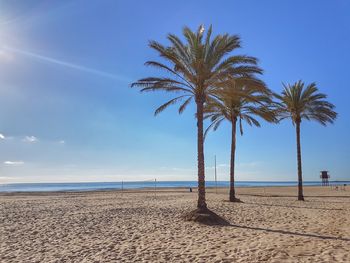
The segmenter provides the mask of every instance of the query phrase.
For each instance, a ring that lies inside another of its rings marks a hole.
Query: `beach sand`
[[[209,226],[184,221],[181,216],[195,208],[197,195],[196,190],[192,193],[185,189],[158,190],[156,194],[152,191],[131,191],[122,193],[118,191],[66,193],[42,193],[0,194],[0,262],[350,262],[350,187],[345,191],[336,191],[326,187],[305,187],[305,202],[296,201],[296,187],[237,188],[238,196],[244,203],[227,203],[227,189],[220,189],[217,195],[214,189],[208,189],[207,199],[209,208],[229,221],[231,226]]]

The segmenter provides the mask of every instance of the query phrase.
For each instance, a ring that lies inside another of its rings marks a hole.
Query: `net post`
[[[215,189],[217,195],[217,175],[216,160],[216,155],[214,155],[215,169]]]
[[[155,197],[156,195],[156,184],[157,182],[155,177],[154,181],[154,185]]]

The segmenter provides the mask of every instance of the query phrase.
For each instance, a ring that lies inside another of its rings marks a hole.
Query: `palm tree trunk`
[[[231,119],[232,129],[231,146],[231,150],[230,169],[230,191],[229,198],[230,202],[232,202],[236,201],[235,192],[235,188],[234,184],[235,180],[234,178],[235,164],[235,158],[236,140],[236,128],[237,118],[235,117]]]
[[[303,191],[302,174],[302,167],[301,152],[300,133],[300,121],[296,121],[296,129],[297,147],[297,154],[298,172],[298,200],[304,201]]]
[[[203,100],[198,100],[197,103],[197,139],[198,159],[197,157],[198,163],[198,202],[197,207],[200,209],[206,209],[207,207],[205,196],[205,175],[204,154],[204,147],[203,126],[203,104],[204,104]]]

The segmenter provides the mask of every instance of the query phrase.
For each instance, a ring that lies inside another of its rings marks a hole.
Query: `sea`
[[[176,187],[185,188],[192,188],[197,186],[197,181],[164,181],[148,180],[150,181],[116,182],[92,182],[70,183],[20,183],[0,184],[0,192],[48,192],[61,191],[65,192],[74,191],[87,191],[110,190],[144,189],[145,188],[153,189],[162,188],[172,188]],[[281,186],[297,186],[297,181],[236,181],[234,186],[241,187],[258,187]],[[206,187],[229,187],[229,181],[206,181]],[[305,186],[321,186],[321,181],[306,181],[302,183]],[[330,185],[343,185],[345,184],[350,185],[350,181],[330,181]]]

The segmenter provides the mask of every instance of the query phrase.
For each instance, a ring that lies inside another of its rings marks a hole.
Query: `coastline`
[[[197,181],[169,181],[145,182],[131,181],[129,182],[96,182],[52,183],[18,183],[0,184],[0,195],[4,193],[23,193],[38,192],[36,193],[45,192],[72,192],[117,191],[141,191],[157,189],[167,189],[171,190],[176,189],[197,189]],[[298,182],[292,181],[237,181],[235,185],[238,188],[256,188],[279,187],[296,187]],[[218,181],[217,187],[215,181],[206,181],[206,189],[221,188],[229,188],[229,181]],[[330,181],[330,186],[350,185],[350,181]],[[320,181],[305,181],[303,186],[321,186]]]
[[[130,194],[162,194],[173,193],[197,195],[197,187],[193,187],[191,193],[188,187],[160,187],[155,190],[152,188],[146,188],[120,189],[107,189],[60,191],[29,191],[7,192],[0,192],[0,197],[3,196],[33,196],[68,195],[76,195],[113,194],[117,195]],[[292,193],[297,191],[297,186],[239,186],[235,187],[237,195],[260,196],[265,197],[295,197],[296,195]],[[308,185],[310,186],[304,186],[305,193],[305,197],[327,197],[339,196],[343,198],[350,198],[350,185],[346,186],[345,190],[341,189],[336,190],[328,186]],[[206,193],[210,195],[216,195],[223,196],[229,191],[229,187],[206,187]],[[317,196],[315,196],[311,193],[317,193]],[[332,196],[328,194],[332,192]]]
[[[0,192],[0,196],[33,195],[48,196],[52,195],[65,194],[90,194],[117,193],[121,194],[134,193],[134,194],[141,193],[139,194],[146,193],[189,193],[189,187],[157,187],[156,190],[152,187],[145,187],[141,188],[117,189],[114,188],[104,189],[73,190],[44,191],[22,191]],[[297,186],[279,185],[271,185],[269,186],[237,186],[234,188],[238,191],[238,195],[253,195],[252,192],[254,190],[260,190],[261,194],[256,194],[256,196],[268,196],[264,190],[269,189],[293,189],[297,190]],[[215,193],[217,189],[217,191],[222,194],[229,191],[229,187],[216,187],[210,186],[206,188],[206,193]],[[332,187],[330,186],[308,185],[303,188],[313,189],[326,189]],[[191,187],[193,191],[192,194],[197,193],[198,189],[197,187]],[[350,191],[350,184],[346,186],[345,191]],[[269,195],[272,197],[276,197],[279,195]],[[346,182],[350,183],[350,181],[340,181],[342,182]],[[293,197],[293,195],[289,195],[288,197]],[[342,189],[337,191],[342,192]],[[305,193],[306,198],[308,193]],[[334,189],[332,192],[336,192]]]

